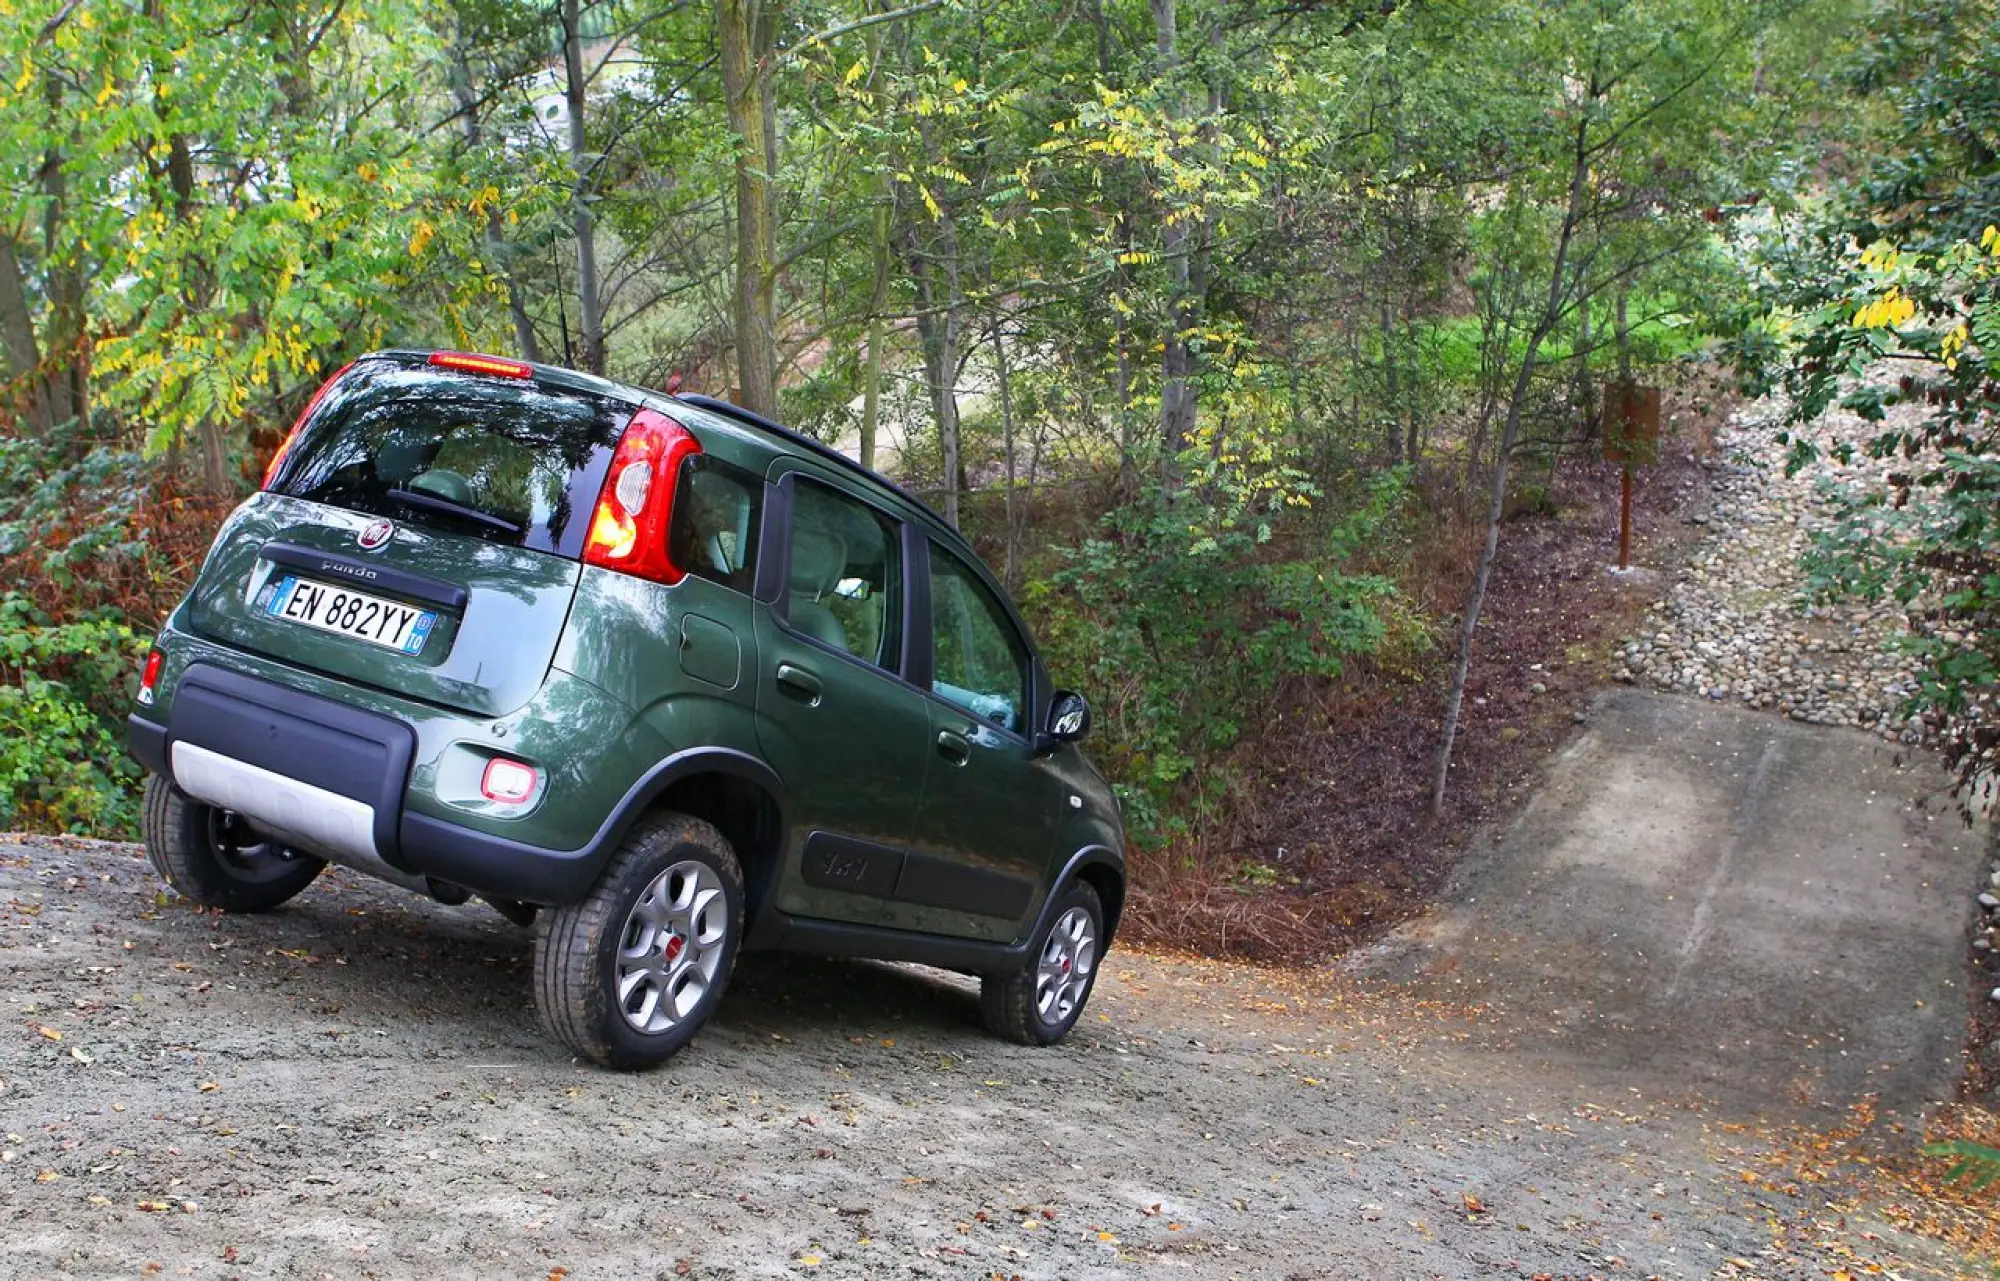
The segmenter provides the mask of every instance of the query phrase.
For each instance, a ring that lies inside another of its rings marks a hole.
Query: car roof
[[[901,501],[936,532],[978,560],[968,540],[935,509],[893,481],[829,445],[753,411],[717,397],[693,393],[668,394],[561,367],[517,358],[486,356],[531,368],[535,381],[562,388],[608,396],[669,413],[688,406],[708,417],[723,419],[739,438],[749,437],[776,454],[800,451],[841,468]],[[393,349],[370,353],[358,359],[385,358],[427,362],[436,349]]]

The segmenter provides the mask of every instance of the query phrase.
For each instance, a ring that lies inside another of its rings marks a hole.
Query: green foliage
[[[1945,1171],[1944,1181],[1951,1184],[1964,1179],[1970,1191],[1979,1192],[2000,1183],[2000,1150],[1968,1140],[1951,1140],[1926,1144],[1925,1152],[1930,1155],[1950,1159],[1951,1163]]]
[[[137,832],[139,767],[126,754],[120,732],[129,679],[148,642],[123,623],[105,617],[54,625],[23,596],[0,596],[0,829],[22,828],[129,839]]]
[[[1212,440],[1187,450],[1180,463],[1202,481],[1177,495],[1151,488],[1140,502],[1106,517],[1102,536],[1084,541],[1048,581],[1031,584],[1026,597],[1045,621],[1042,628],[1051,664],[1095,692],[1100,736],[1097,752],[1124,787],[1128,818],[1143,837],[1168,836],[1219,794],[1219,778],[1205,770],[1265,714],[1271,692],[1285,679],[1338,677],[1346,660],[1377,652],[1406,613],[1392,581],[1346,569],[1363,549],[1388,536],[1403,514],[1409,476],[1399,469],[1354,484],[1343,513],[1327,517],[1306,508],[1318,494],[1277,452],[1236,452],[1226,440]]]
[[[1943,724],[1946,753],[1966,786],[2000,754],[2000,405],[2000,208],[2000,159],[1988,144],[2000,105],[1991,87],[1965,94],[1967,75],[1990,65],[2000,32],[2000,10],[1981,0],[1886,7],[1899,33],[1862,65],[1897,108],[1899,146],[1825,208],[1773,226],[1758,248],[1765,300],[1783,342],[1779,378],[1790,399],[1787,420],[1795,468],[1816,455],[1817,443],[1802,428],[1836,402],[1880,428],[1866,452],[1891,464],[1885,485],[1835,495],[1845,508],[1838,528],[1817,538],[1807,565],[1819,594],[1897,601],[1913,621],[1909,647],[1922,659],[1919,692],[1904,712],[1922,711]],[[1914,15],[1950,36],[1944,40],[1904,28]]]

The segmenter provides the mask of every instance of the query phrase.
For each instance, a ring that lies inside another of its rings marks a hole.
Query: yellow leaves
[[[379,167],[371,162],[364,162],[356,168],[356,176],[365,183],[373,183],[378,180],[380,173]]]
[[[95,97],[95,105],[101,108],[107,105],[111,100],[117,96],[117,86],[108,76],[101,90]]]
[[[1981,247],[1996,257],[2000,257],[2000,226],[1990,224],[1984,228],[1979,241]]]
[[[1900,255],[1894,246],[1885,241],[1878,241],[1861,250],[1860,261],[1863,266],[1886,271],[1892,271],[1899,265]]]
[[[40,1026],[36,1029],[40,1036],[52,1042],[60,1042],[63,1038],[62,1031],[46,1026]]]
[[[420,219],[408,243],[408,252],[413,257],[421,257],[435,235],[435,228],[429,221]]]
[[[941,220],[943,216],[943,211],[926,186],[919,184],[918,190],[922,200],[933,221]]]
[[[1957,369],[1959,353],[1963,350],[1969,339],[1969,330],[1965,321],[1961,320],[1956,326],[1945,334],[1940,344],[1940,356],[1947,369],[1953,371]]]
[[[866,74],[867,66],[865,59],[858,59],[846,70],[842,81],[843,85],[852,86]]]
[[[21,62],[21,73],[12,86],[16,93],[25,92],[32,83],[35,75],[35,70],[28,58],[24,55]]]
[[[1858,329],[1891,328],[1899,326],[1910,320],[1916,313],[1915,303],[1902,293],[1900,287],[1892,285],[1882,297],[1858,309],[1853,320],[1853,327]]]

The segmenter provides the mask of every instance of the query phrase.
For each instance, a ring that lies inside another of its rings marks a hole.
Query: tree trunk
[[[910,268],[918,290],[919,311],[916,318],[923,351],[927,385],[940,438],[944,485],[943,515],[954,528],[959,525],[959,496],[964,483],[956,384],[960,353],[962,309],[957,239],[949,208],[940,219],[937,246],[934,252],[918,243],[914,228],[910,234]]]
[[[1125,183],[1118,180],[1114,161],[1112,203],[1113,239],[1118,251],[1111,268],[1115,408],[1119,459],[1118,493],[1129,497],[1137,493],[1136,434],[1132,411],[1133,359],[1129,318],[1131,286],[1130,271],[1124,256],[1132,251],[1132,222]],[[1091,20],[1094,29],[1099,79],[1104,85],[1118,84],[1118,70],[1113,58],[1111,34],[1103,0],[1091,0]]]
[[[1019,582],[1020,541],[1017,514],[1015,435],[1011,399],[1010,377],[1003,335],[1004,321],[995,325],[992,336],[1001,415],[1005,469],[1004,518],[1006,536],[1003,581],[1010,594],[1018,589]]]
[[[1190,218],[1170,219],[1162,229],[1162,249],[1170,280],[1168,327],[1162,343],[1161,425],[1162,475],[1171,488],[1179,472],[1174,460],[1192,436],[1195,420],[1195,402],[1191,379],[1194,364],[1191,337],[1197,323],[1196,302],[1193,293],[1194,228]],[[1171,84],[1179,70],[1176,0],[1149,0],[1155,29],[1158,78],[1168,86],[1170,113],[1178,118],[1179,89]]]
[[[605,347],[599,273],[595,253],[594,216],[590,207],[592,162],[587,150],[585,106],[587,91],[582,58],[579,0],[563,0],[561,11],[565,73],[565,96],[568,113],[568,144],[573,176],[571,210],[577,249],[579,324],[581,345],[580,364],[586,372],[601,375],[605,372]]]
[[[1539,349],[1557,323],[1563,307],[1568,254],[1583,215],[1585,184],[1589,166],[1588,121],[1583,119],[1576,126],[1568,200],[1553,260],[1545,303],[1527,342],[1522,364],[1514,380],[1492,477],[1483,547],[1464,612],[1434,774],[1430,808],[1431,817],[1441,815],[1477,626],[1497,552],[1499,529],[1503,514],[1510,454],[1518,440],[1522,410],[1538,360]]]
[[[1412,326],[1407,323],[1401,327],[1405,343],[1407,362],[1406,370],[1407,400],[1403,414],[1405,429],[1404,458],[1407,463],[1414,465],[1420,461],[1423,441],[1422,429],[1424,410],[1422,373]],[[1414,290],[1404,298],[1403,316],[1407,318],[1416,316],[1419,300]]]
[[[1632,379],[1630,332],[1628,321],[1628,285],[1621,279],[1615,295],[1615,333],[1619,380],[1621,384],[1629,384]]]
[[[8,381],[7,394],[0,402],[0,411],[19,406],[23,421],[38,435],[45,435],[51,425],[48,416],[48,394],[41,367],[41,356],[13,237],[0,233],[0,348],[4,348]]]
[[[1388,463],[1393,466],[1400,461],[1401,434],[1398,410],[1400,395],[1398,384],[1398,370],[1395,355],[1395,321],[1393,295],[1385,279],[1379,310],[1383,342],[1384,425],[1384,444]]]
[[[83,360],[84,321],[83,317],[84,277],[73,248],[63,243],[63,225],[67,212],[67,191],[64,152],[53,146],[45,153],[39,178],[45,202],[43,230],[49,317],[43,349],[49,425],[54,426],[86,417],[87,397]],[[64,118],[63,85],[53,74],[45,77],[44,90],[51,125]]]
[[[773,23],[762,7],[777,0],[715,0],[718,45],[727,112],[735,152],[736,206],[734,321],[740,404],[754,411],[775,417],[778,411],[776,384],[778,365],[775,312],[776,249],[770,185],[776,168],[775,121],[767,67]]]
[[[895,185],[886,171],[876,178],[876,201],[869,242],[872,276],[867,330],[863,412],[859,441],[860,461],[864,467],[874,468],[879,432],[886,302],[891,262],[891,227]],[[871,77],[879,75],[883,45],[880,26],[868,28],[866,39]],[[878,111],[887,109],[878,88],[870,92]]]
[[[524,360],[541,361],[539,346],[512,264],[513,250],[505,241],[500,210],[492,207],[487,214],[484,238],[488,257],[500,273],[514,330],[517,353]],[[462,135],[469,152],[477,152],[483,144],[483,132],[469,59],[469,33],[461,28],[453,45],[452,90],[460,113]]]

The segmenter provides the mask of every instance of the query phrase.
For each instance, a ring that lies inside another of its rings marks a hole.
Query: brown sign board
[[[1657,461],[1660,424],[1660,389],[1656,386],[1614,382],[1606,385],[1604,400],[1604,459],[1609,462],[1647,464]]]

